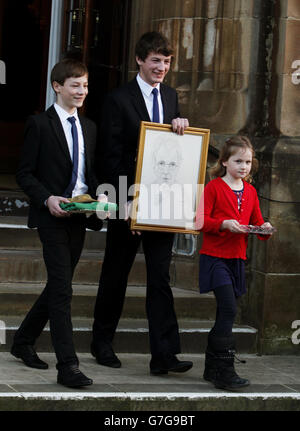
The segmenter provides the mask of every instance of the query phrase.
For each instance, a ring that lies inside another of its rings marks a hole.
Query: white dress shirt
[[[160,87],[160,83],[155,87],[152,86],[147,83],[141,78],[139,74],[138,74],[136,79],[137,79],[138,84],[142,92],[151,121],[153,121],[153,97],[154,97],[152,93],[153,88],[157,88],[158,92],[157,97],[158,95],[158,99],[159,113],[160,123],[163,123],[164,119],[163,110],[163,106],[161,98]]]
[[[71,160],[73,159],[73,140],[71,130],[72,126],[68,119],[70,117],[76,117],[76,125],[78,133],[78,144],[79,148],[78,157],[78,174],[76,183],[72,193],[72,197],[79,195],[84,194],[88,191],[88,187],[85,182],[85,152],[83,135],[81,125],[79,119],[77,110],[71,115],[56,103],[55,102],[54,107],[61,121],[67,142],[70,154]]]

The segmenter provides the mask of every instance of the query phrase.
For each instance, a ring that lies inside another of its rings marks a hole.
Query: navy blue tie
[[[68,120],[71,124],[72,127],[71,130],[73,141],[73,164],[72,175],[71,180],[64,194],[65,197],[72,197],[72,192],[75,186],[77,180],[78,174],[78,155],[79,151],[78,140],[78,134],[76,124],[76,118],[74,117],[69,117]]]
[[[159,110],[158,99],[157,94],[158,96],[158,92],[157,88],[155,88],[152,90],[153,96],[153,119],[152,121],[156,123],[160,123]]]

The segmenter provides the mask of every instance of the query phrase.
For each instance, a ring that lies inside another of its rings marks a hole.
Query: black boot
[[[238,376],[234,368],[235,350],[234,339],[232,336],[228,337],[219,337],[209,334],[205,360],[205,364],[204,379],[212,382],[216,388],[235,391],[250,384],[249,380],[241,378]]]

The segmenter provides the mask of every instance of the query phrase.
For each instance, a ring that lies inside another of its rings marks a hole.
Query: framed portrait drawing
[[[167,125],[147,122],[141,122],[136,171],[131,219],[131,230],[147,230],[197,234],[200,232],[195,229],[195,221],[196,211],[204,186],[210,131],[211,130],[191,127],[187,128],[183,136],[173,133],[171,125]]]

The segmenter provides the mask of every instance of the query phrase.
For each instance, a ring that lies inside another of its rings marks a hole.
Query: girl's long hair
[[[252,153],[252,165],[251,170],[248,176],[243,179],[250,183],[253,181],[252,175],[257,171],[258,167],[258,161],[255,157],[255,152],[251,143],[248,137],[240,135],[238,135],[228,138],[221,149],[217,163],[213,167],[209,169],[209,174],[211,178],[222,177],[226,174],[226,167],[223,166],[223,162],[225,162],[240,149],[250,149]]]

